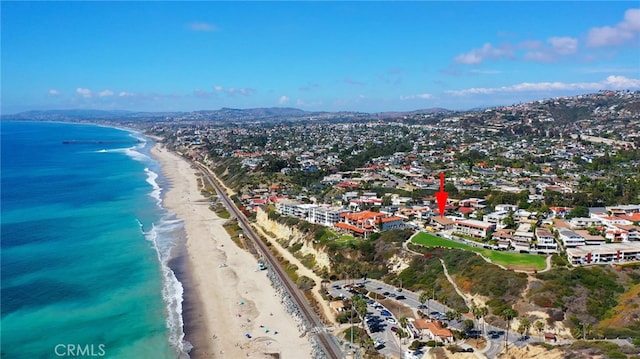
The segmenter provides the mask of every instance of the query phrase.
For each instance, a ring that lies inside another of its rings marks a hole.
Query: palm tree
[[[456,321],[460,321],[462,317],[462,314],[459,308],[456,308],[454,311],[454,313]]]
[[[489,310],[488,307],[484,306],[479,308],[480,316],[482,317],[483,327],[483,332],[486,336],[485,327],[485,316],[489,314]]]
[[[408,324],[408,318],[405,316],[404,316],[400,318],[399,319],[398,321],[402,328],[406,328]]]
[[[352,298],[352,303],[353,307],[360,318],[361,322],[362,329],[365,330],[364,327],[365,318],[367,313],[367,304],[365,300],[359,295],[354,295]]]
[[[427,291],[422,291],[419,296],[419,301],[424,307],[425,302],[428,302],[429,298],[429,293],[428,295]],[[424,312],[423,313],[424,315]]]
[[[403,341],[401,340],[407,336],[407,335],[406,331],[402,328],[397,328],[397,330],[395,332],[401,342]]]
[[[531,326],[531,322],[530,322],[529,318],[525,317],[521,319],[518,329],[518,333],[522,336],[523,336],[527,335],[529,330]]]
[[[500,314],[503,320],[507,321],[507,328],[505,336],[505,346],[508,353],[508,336],[510,327],[510,323],[512,319],[518,316],[518,312],[516,310],[509,308],[503,310]]]
[[[545,326],[543,322],[538,320],[534,324],[535,329],[537,330],[539,335],[542,334],[543,330],[544,330],[544,326]]]
[[[451,310],[450,310],[445,313],[445,316],[448,321],[452,321],[456,316],[455,312]]]

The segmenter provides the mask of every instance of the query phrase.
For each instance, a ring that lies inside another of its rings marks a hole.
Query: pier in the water
[[[142,141],[140,140],[134,141],[102,140],[63,140],[62,143],[65,144],[124,144],[137,143],[141,143]]]

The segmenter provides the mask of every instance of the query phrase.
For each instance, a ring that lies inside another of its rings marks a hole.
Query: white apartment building
[[[333,224],[340,222],[340,214],[343,213],[348,212],[345,208],[334,207],[327,205],[321,205],[316,207],[310,208],[309,211],[307,220],[308,222],[320,224],[326,226],[333,226]]]
[[[479,238],[483,238],[495,230],[495,225],[490,223],[474,220],[461,220],[455,222],[454,228],[454,232],[470,236]]]
[[[291,200],[281,200],[276,203],[276,210],[283,215],[288,216],[301,218],[305,219],[308,217],[310,209],[319,206],[315,204],[304,204],[297,201]]]
[[[625,243],[612,243],[595,246],[572,248],[567,248],[567,257],[570,263],[574,265],[597,264],[619,263],[640,261],[640,242],[629,242]]]

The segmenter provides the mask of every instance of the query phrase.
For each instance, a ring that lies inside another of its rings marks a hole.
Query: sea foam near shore
[[[1,134],[2,176],[1,257],[2,345],[0,356],[10,358],[54,357],[72,345],[103,350],[107,358],[186,358],[190,345],[184,341],[182,313],[182,288],[168,264],[173,250],[184,238],[182,223],[161,207],[162,188],[170,184],[159,174],[159,164],[148,155],[150,142],[143,141],[140,134],[107,127],[79,124],[31,122],[3,122]],[[122,142],[132,142],[129,146],[122,148]],[[65,144],[70,139],[77,142]]]

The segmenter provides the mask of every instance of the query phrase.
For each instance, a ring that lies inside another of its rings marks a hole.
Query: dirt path
[[[461,291],[453,279],[449,274],[446,266],[444,261],[441,259],[439,259],[442,265],[444,273],[449,282],[450,282],[459,296],[464,300],[467,307],[471,308],[473,304],[471,299],[465,294]]]

